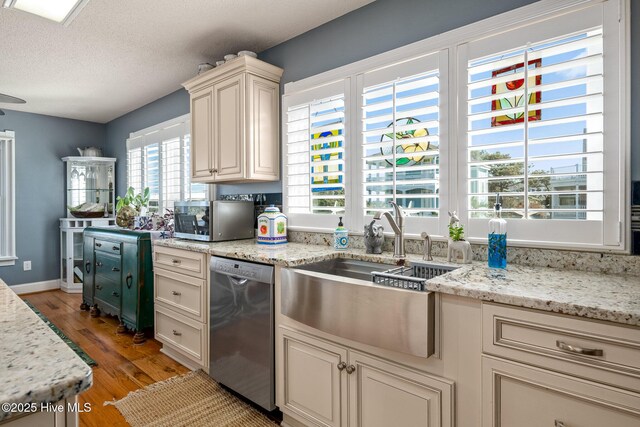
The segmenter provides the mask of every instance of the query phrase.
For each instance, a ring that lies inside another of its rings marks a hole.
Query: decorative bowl
[[[239,57],[246,56],[257,58],[257,54],[255,52],[246,50],[242,50],[244,51],[239,51],[238,54]]]

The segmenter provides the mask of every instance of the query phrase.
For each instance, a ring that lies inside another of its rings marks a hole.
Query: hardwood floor
[[[91,412],[80,414],[80,426],[125,426],[129,425],[113,405],[104,406],[104,402],[122,398],[132,391],[153,383],[187,372],[187,368],[160,353],[161,344],[150,337],[143,345],[133,345],[131,333],[115,334],[119,322],[114,318],[103,316],[91,318],[88,311],[80,311],[81,294],[68,294],[59,290],[25,295],[23,299],[28,300],[99,364],[93,368],[93,386],[78,397],[81,405],[88,401],[92,407]]]

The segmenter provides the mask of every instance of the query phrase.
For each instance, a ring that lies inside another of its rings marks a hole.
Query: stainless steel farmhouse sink
[[[405,267],[338,258],[282,270],[281,287],[281,311],[283,315],[324,332],[361,343],[422,357],[428,357],[434,353],[435,296],[433,292],[422,291],[425,280],[432,277],[414,277],[419,274],[436,273],[442,274],[454,268],[432,264],[415,264]]]

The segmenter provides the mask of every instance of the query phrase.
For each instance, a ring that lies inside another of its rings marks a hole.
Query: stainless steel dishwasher
[[[210,377],[269,411],[275,409],[274,300],[274,267],[272,266],[217,257],[212,257],[210,263],[211,276],[210,297]]]

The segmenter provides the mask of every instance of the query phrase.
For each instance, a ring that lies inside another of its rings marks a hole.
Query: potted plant
[[[116,212],[117,210],[116,219],[117,225],[124,228],[132,228],[136,216],[140,216],[147,212],[146,211],[150,198],[150,191],[149,186],[145,188],[142,193],[135,194],[135,191],[133,187],[129,187],[124,197],[117,196]]]
[[[460,222],[455,211],[453,212],[449,212],[450,219],[448,227],[449,233],[447,256],[447,260],[450,262],[457,257],[457,252],[461,253],[462,257],[462,262],[466,264],[471,262],[473,256],[471,246],[469,242],[464,240],[464,227]]]

